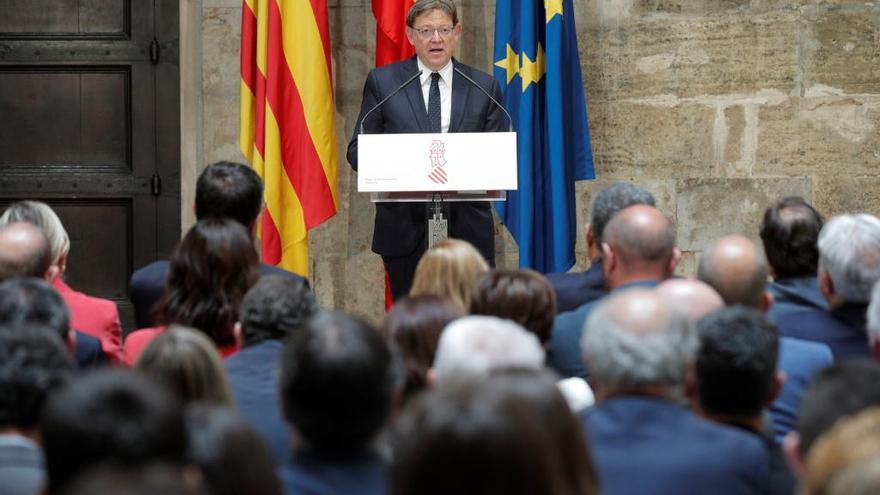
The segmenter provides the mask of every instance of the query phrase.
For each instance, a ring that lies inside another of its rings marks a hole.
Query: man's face
[[[434,71],[441,69],[449,62],[457,45],[461,30],[460,25],[454,25],[451,16],[444,11],[435,9],[423,13],[414,19],[413,28],[407,28],[407,35],[417,54],[422,63]],[[450,30],[445,37],[442,33],[443,29]],[[425,31],[427,36],[419,32]]]

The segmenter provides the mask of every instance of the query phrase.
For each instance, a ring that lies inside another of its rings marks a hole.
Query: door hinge
[[[150,61],[152,65],[157,65],[160,60],[160,46],[158,40],[154,37],[150,44],[149,52],[150,56]]]
[[[151,179],[151,194],[154,196],[159,196],[161,193],[161,178],[158,173],[154,173]]]

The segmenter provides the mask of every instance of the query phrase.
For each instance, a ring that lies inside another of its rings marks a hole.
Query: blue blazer
[[[415,252],[426,235],[426,204],[401,202],[397,203],[377,203],[372,248],[375,253],[385,256],[406,256]],[[378,108],[364,122],[364,134],[429,133],[429,123],[424,98],[417,78]],[[452,79],[452,97],[450,122],[448,132],[488,132],[507,131],[506,115],[481,91],[456,72]],[[449,204],[449,237],[466,240],[475,246],[487,260],[494,260],[494,226],[490,206],[485,202],[457,202]],[[358,167],[358,137],[360,124],[367,112],[419,70],[415,57],[371,70],[366,78],[361,109],[347,153],[347,159],[355,171]],[[499,102],[503,100],[500,86],[492,76],[452,59],[454,67],[466,74]]]
[[[835,361],[850,358],[870,358],[871,354],[866,327],[866,318],[867,304],[847,304],[829,311],[813,308],[804,308],[796,310],[778,317],[776,323],[782,336],[811,341],[826,344],[830,349],[834,356]]]
[[[355,453],[347,455],[327,456],[301,452],[296,452],[289,463],[282,465],[278,472],[285,495],[388,495],[388,465],[376,454],[371,452]]]
[[[76,339],[74,356],[78,369],[83,370],[101,367],[107,365],[107,358],[103,351],[100,340],[92,336],[76,330],[70,330],[76,332]]]
[[[767,447],[759,436],[730,427],[707,422],[697,417],[691,412],[662,399],[636,396],[618,396],[605,401],[586,411],[582,417],[585,433],[596,462],[601,493],[607,495],[653,494],[657,495],[706,494],[719,495],[752,495],[769,493],[769,459]]]
[[[769,409],[773,424],[774,440],[780,443],[785,435],[790,431],[795,430],[802,400],[808,386],[816,372],[833,363],[833,356],[829,348],[823,344],[784,337],[780,337],[778,369],[786,374],[786,378],[778,397],[771,405]]]
[[[557,301],[557,313],[562,313],[574,310],[582,305],[602,297],[607,294],[608,290],[605,286],[601,259],[595,262],[584,272],[564,273],[551,273],[545,275],[555,292]]]
[[[767,291],[773,295],[773,303],[767,313],[767,319],[774,323],[782,316],[804,309],[828,310],[827,302],[821,293],[816,276],[785,278],[778,279],[767,285]]]

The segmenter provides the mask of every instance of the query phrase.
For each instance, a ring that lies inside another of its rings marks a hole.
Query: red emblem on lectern
[[[433,140],[430,146],[430,171],[428,175],[429,179],[438,184],[446,184],[448,181],[448,177],[444,167],[446,163],[445,154],[445,142],[438,140]]]

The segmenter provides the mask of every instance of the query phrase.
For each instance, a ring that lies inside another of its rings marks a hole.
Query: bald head
[[[724,307],[724,302],[720,295],[709,285],[699,280],[693,279],[670,279],[659,285],[657,290],[667,303],[687,317],[691,323],[695,323],[707,314],[711,313]]]
[[[29,223],[21,222],[12,222],[0,228],[0,281],[16,277],[28,277],[45,278],[52,262],[50,246],[47,238],[39,228]]]
[[[636,279],[664,279],[671,275],[675,265],[675,231],[670,221],[656,208],[646,205],[633,205],[622,210],[610,220],[604,231],[603,260],[608,266],[604,267],[607,281],[612,288]]]
[[[729,235],[721,238],[706,249],[700,258],[698,269],[698,278],[713,287],[723,299],[726,305],[740,305],[761,309],[764,302],[768,271],[765,255],[750,239],[740,235]]]

